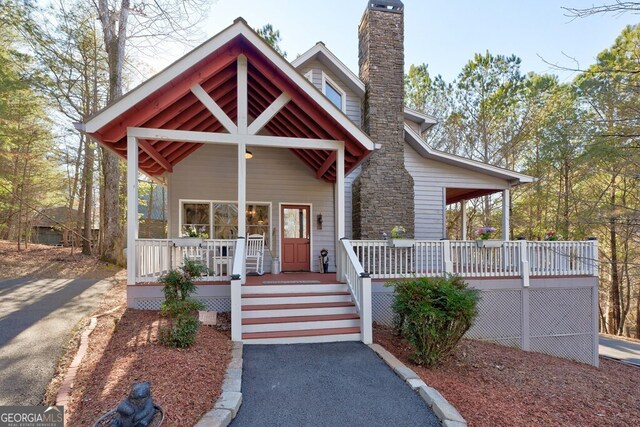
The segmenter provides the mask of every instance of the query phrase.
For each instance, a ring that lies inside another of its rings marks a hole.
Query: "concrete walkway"
[[[35,280],[22,278],[0,282],[0,405],[32,405],[41,403],[46,388],[52,377],[63,348],[69,338],[69,334],[76,324],[96,308],[103,294],[111,284],[110,280],[84,279],[45,279]]]
[[[620,360],[632,364],[640,366],[640,342],[637,342],[614,337],[609,335],[599,335],[599,353],[600,355]]]
[[[419,426],[440,426],[439,421],[423,400],[372,351],[364,344],[356,342],[342,343],[282,345],[244,345],[242,385],[243,402],[232,427],[253,426]]]

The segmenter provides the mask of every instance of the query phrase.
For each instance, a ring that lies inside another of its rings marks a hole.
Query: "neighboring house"
[[[534,181],[529,176],[435,150],[422,137],[437,120],[403,106],[403,4],[397,0],[369,1],[359,27],[360,69],[358,78],[320,42],[290,64],[266,43],[241,19],[87,120],[78,128],[128,160],[127,302],[131,308],[158,309],[163,297],[157,278],[187,257],[204,261],[210,273],[198,285],[198,297],[211,309],[231,312],[233,339],[253,343],[359,340],[371,342],[371,321],[390,323],[393,289],[382,286],[385,279],[413,276],[461,275],[473,286],[483,290],[479,317],[469,336],[597,364],[597,263],[597,242],[544,242],[508,241],[510,188]],[[503,239],[487,242],[444,240],[446,205],[466,200],[498,192],[503,194]],[[167,186],[167,239],[139,239],[138,170]],[[245,260],[247,236],[265,236],[265,271],[308,272],[257,277],[247,275]],[[380,239],[395,226],[404,226],[413,240],[395,243]],[[330,274],[318,275],[320,250],[328,251]],[[208,235],[206,239],[184,239],[187,229]]]
[[[70,209],[65,206],[51,208],[45,209],[36,214],[33,219],[31,228],[32,230],[30,238],[31,242],[40,244],[58,246],[71,246],[72,242],[77,246],[82,245],[81,238],[68,230],[68,228],[75,229],[75,224],[78,213],[77,209]],[[92,231],[92,238],[94,243],[97,242],[99,229],[95,227]]]
[[[147,191],[143,194],[139,194],[139,202],[138,209],[140,222],[139,223],[138,233],[140,238],[146,238],[151,239],[156,238],[166,238],[167,234],[166,205],[166,188],[160,185],[153,184],[151,191]]]

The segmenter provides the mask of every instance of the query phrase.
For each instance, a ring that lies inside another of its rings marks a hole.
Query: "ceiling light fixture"
[[[245,159],[251,159],[253,156],[252,152],[247,149],[246,148],[245,155]]]

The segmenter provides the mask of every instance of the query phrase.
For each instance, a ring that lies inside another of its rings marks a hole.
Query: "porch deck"
[[[336,273],[327,273],[325,274],[313,272],[294,272],[290,273],[286,272],[275,275],[270,273],[266,273],[262,276],[252,275],[247,275],[246,281],[243,285],[249,286],[266,285],[289,285],[294,284],[298,285],[315,284],[332,284],[345,283],[337,279]]]

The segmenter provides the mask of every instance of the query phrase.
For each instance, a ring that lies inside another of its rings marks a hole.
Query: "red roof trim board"
[[[277,136],[312,139],[330,139],[343,141],[345,146],[345,172],[347,173],[374,149],[374,145],[368,137],[285,60],[272,49],[240,19],[234,24],[196,49],[86,121],[83,130],[104,145],[126,158],[126,129],[132,127],[213,132],[226,132],[222,125],[190,90],[195,85],[200,85],[231,120],[237,123],[237,56],[244,53],[248,61],[248,110],[250,122],[264,112],[284,91],[291,99],[263,127],[259,133]],[[141,170],[152,176],[172,172],[175,165],[198,149],[202,144],[189,142],[142,140],[139,144],[139,163]],[[301,146],[290,150],[313,171],[316,177],[335,182],[335,153],[328,150],[306,149],[302,140]]]

